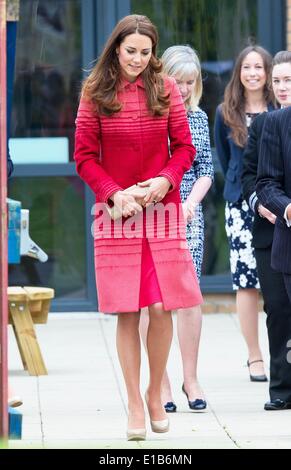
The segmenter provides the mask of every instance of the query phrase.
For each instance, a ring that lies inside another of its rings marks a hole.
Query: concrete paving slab
[[[126,425],[126,393],[115,345],[115,331],[117,317],[91,313],[67,314],[50,314],[48,324],[37,326],[37,334],[48,371],[48,376],[31,377],[23,369],[12,330],[9,326],[9,363],[10,381],[17,393],[23,397],[24,404],[20,409],[23,415],[23,440],[9,442],[10,448],[127,449],[198,449],[291,448],[291,434],[290,427],[291,411],[267,412],[263,410],[264,403],[268,398],[268,383],[257,384],[250,382],[246,361],[246,348],[240,332],[236,315],[228,314],[204,315],[199,362],[199,378],[208,403],[206,413],[194,413],[189,410],[186,398],[181,390],[182,380],[182,368],[176,330],[176,322],[174,318],[175,331],[168,368],[178,412],[169,416],[171,424],[170,432],[162,435],[153,433],[148,429],[147,440],[143,442],[129,442],[125,441]],[[260,314],[260,337],[265,359],[268,366],[268,346],[264,314]],[[145,391],[148,383],[147,358],[142,352],[141,389]]]

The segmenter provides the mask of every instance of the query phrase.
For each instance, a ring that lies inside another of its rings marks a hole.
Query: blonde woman
[[[212,183],[213,177],[213,167],[209,136],[208,117],[198,106],[202,95],[202,79],[200,62],[196,52],[188,45],[177,45],[168,48],[163,54],[162,59],[165,74],[174,78],[179,88],[185,106],[193,144],[197,152],[194,162],[189,171],[184,174],[180,188],[180,193],[187,226],[186,234],[188,246],[190,250],[198,278],[200,281],[204,241],[204,221],[201,203]],[[202,321],[202,315],[200,306],[177,310],[177,329],[183,367],[183,379],[182,390],[187,397],[188,405],[191,410],[198,411],[205,409],[207,405],[197,379],[197,363]],[[173,398],[168,375],[165,371],[162,387],[162,398],[166,412],[175,412],[177,408]],[[146,339],[148,316],[147,309],[142,313],[140,325],[141,336],[146,345]]]

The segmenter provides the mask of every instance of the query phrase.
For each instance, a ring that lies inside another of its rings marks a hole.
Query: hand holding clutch
[[[134,185],[133,185],[124,190],[124,192],[131,195],[135,198],[136,202],[142,206],[144,205],[144,201],[143,201],[148,192],[149,188],[150,187],[141,187],[136,184]]]
[[[134,197],[137,204],[138,203],[142,208],[144,205],[144,199],[147,194],[149,187],[140,187],[137,185],[133,185],[123,190],[123,193],[125,193]],[[121,208],[116,206],[110,207],[107,204],[106,207],[110,216],[113,220],[116,220],[122,217],[122,212]]]

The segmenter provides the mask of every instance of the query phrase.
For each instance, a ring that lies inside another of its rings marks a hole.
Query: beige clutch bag
[[[147,187],[141,187],[135,184],[125,189],[126,193],[134,196],[137,203],[138,203],[143,206],[143,200],[147,193],[149,188]],[[106,206],[109,214],[112,219],[115,220],[119,219],[122,215],[122,214],[119,208],[115,206],[111,207],[110,208],[107,204]]]

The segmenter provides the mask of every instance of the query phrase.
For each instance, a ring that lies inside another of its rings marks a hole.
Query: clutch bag
[[[124,189],[126,193],[134,196],[137,203],[141,205],[143,205],[143,200],[144,198],[147,194],[149,188],[147,187],[141,187],[136,184]],[[110,216],[112,220],[116,220],[123,216],[122,215],[121,211],[117,206],[110,207],[107,204],[106,207]]]

